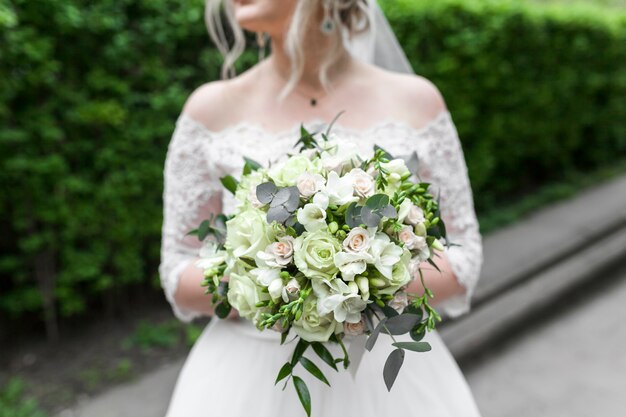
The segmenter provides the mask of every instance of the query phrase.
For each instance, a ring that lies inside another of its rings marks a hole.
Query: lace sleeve
[[[440,302],[435,308],[449,317],[456,317],[466,313],[470,310],[471,298],[478,281],[483,262],[482,241],[475,212],[472,192],[463,151],[456,127],[450,115],[446,110],[445,116],[432,129],[427,148],[427,162],[422,168],[422,178],[432,184],[435,196],[439,195],[440,200],[441,216],[445,223],[449,242],[460,245],[446,249],[451,268],[460,284],[466,288],[465,293],[454,296]]]
[[[166,297],[172,307],[174,313],[181,321],[188,322],[203,313],[185,310],[175,303],[174,297],[181,273],[198,254],[200,243],[195,236],[186,236],[187,232],[197,227],[201,221],[208,218],[211,212],[219,212],[221,208],[221,189],[217,175],[207,154],[206,141],[211,139],[205,130],[182,112],[177,121],[173,135],[168,147],[165,163],[163,200],[164,210],[161,249],[161,261],[159,267],[160,280]]]

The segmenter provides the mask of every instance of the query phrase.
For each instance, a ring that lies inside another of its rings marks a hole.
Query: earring
[[[256,39],[258,46],[259,50],[258,53],[258,60],[261,61],[265,58],[266,46],[266,34],[263,32],[256,32]]]
[[[320,31],[326,35],[330,35],[334,31],[335,27],[335,23],[331,17],[330,8],[330,0],[323,0],[322,4],[324,9],[324,17],[320,26]]]

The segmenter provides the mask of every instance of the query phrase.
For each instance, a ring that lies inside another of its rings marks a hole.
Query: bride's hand
[[[231,308],[231,310],[227,317],[227,319],[236,320],[238,320],[240,317],[237,310],[235,308]]]

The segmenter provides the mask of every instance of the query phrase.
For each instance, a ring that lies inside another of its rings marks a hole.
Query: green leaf
[[[321,370],[311,361],[307,358],[303,356],[302,356],[299,361],[305,369],[318,379],[327,385],[330,386],[330,384],[326,378]]]
[[[311,403],[310,394],[308,389],[304,381],[300,377],[293,375],[293,383],[299,398],[306,412],[308,417],[310,417],[311,411]]]
[[[290,374],[291,374],[293,368],[289,362],[286,362],[281,368],[279,372],[275,381],[275,385]]]
[[[387,320],[389,320],[385,316],[378,324],[374,330],[370,335],[367,340],[365,346],[368,351],[371,351],[376,342],[377,339],[379,334]]]
[[[350,228],[354,228],[358,226],[362,223],[361,214],[362,207],[353,202],[347,207],[345,215],[345,222]]]
[[[384,381],[387,387],[388,391],[390,391],[396,379],[400,369],[403,363],[405,354],[404,350],[397,348],[391,352],[391,353],[388,357],[384,366],[383,375]]]
[[[388,305],[385,305],[382,309],[385,316],[389,318],[394,317],[399,315],[399,313],[393,308]]]
[[[395,159],[391,154],[384,149],[377,145],[374,145],[374,149],[375,151],[379,150],[383,152],[384,155],[383,155],[386,159],[391,160]]]
[[[417,342],[421,341],[424,337],[426,333],[426,327],[421,324],[416,326],[412,329],[411,330],[409,334],[412,339]]]
[[[270,182],[266,182],[261,184],[256,187],[256,194],[257,198],[260,202],[264,204],[268,204],[272,202],[276,193],[277,193],[278,189],[274,183]]]
[[[291,365],[294,366],[296,365],[300,358],[309,346],[309,343],[303,339],[300,338],[292,356]]]
[[[246,157],[244,157],[245,165],[248,166],[251,171],[255,171],[262,168],[262,165],[254,160]]]
[[[202,242],[211,231],[211,226],[209,221],[208,220],[204,220],[200,225],[198,228],[198,239]]]
[[[220,180],[223,186],[234,195],[236,191],[238,185],[238,181],[233,177],[231,175],[227,175],[227,176],[220,178]]]
[[[395,342],[391,344],[394,346],[403,349],[405,349],[417,352],[427,352],[431,350],[431,345],[427,342],[423,342],[416,341],[412,342]]]
[[[389,334],[394,335],[399,335],[404,334],[408,332],[420,321],[421,317],[417,315],[408,313],[403,313],[403,314],[390,318],[389,318],[385,324],[386,330],[384,328],[383,330],[386,334],[388,329]]]
[[[312,345],[313,349],[318,356],[326,363],[331,367],[337,371],[338,371],[334,358],[330,352],[322,343],[318,342],[314,342]]]

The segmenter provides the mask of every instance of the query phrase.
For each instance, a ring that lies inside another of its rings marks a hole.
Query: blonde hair
[[[377,0],[296,0],[297,2],[285,39],[285,51],[291,62],[291,70],[289,79],[280,96],[285,97],[296,85],[302,76],[304,69],[304,45],[306,34],[319,10],[324,7],[324,2],[328,2],[330,16],[336,28],[329,34],[331,38],[331,47],[320,67],[320,82],[325,90],[329,90],[328,70],[340,56],[345,31],[348,36],[364,30],[368,27],[368,2]],[[236,75],[234,64],[244,51],[246,46],[245,34],[236,21],[231,0],[206,0],[205,20],[209,35],[224,58],[221,73],[223,79],[230,78]],[[231,27],[233,39],[232,47],[229,43],[221,14],[223,8],[227,24]]]

